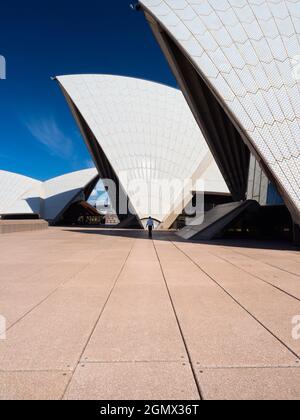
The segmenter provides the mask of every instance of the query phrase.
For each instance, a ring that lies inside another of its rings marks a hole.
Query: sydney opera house
[[[142,228],[151,214],[158,229],[167,229],[178,226],[179,220],[190,205],[193,214],[192,203],[200,193],[200,216],[203,220],[204,211],[210,209],[216,205],[232,202],[231,195],[201,132],[180,91],[160,84],[133,78],[101,75],[57,76],[58,82],[65,96],[97,168],[68,174],[43,183],[32,179],[0,171],[0,182],[3,187],[2,192],[0,213],[3,218],[23,218],[35,215],[55,225],[64,223],[77,224],[79,207],[74,205],[79,202],[98,225],[99,221],[88,203],[88,198],[100,178],[109,196],[110,206],[121,228]],[[80,215],[86,214],[81,207]]]
[[[294,67],[299,48],[298,30],[300,14],[297,2],[266,2],[244,1],[240,2],[175,0],[141,0],[136,8],[142,10],[184,94],[168,87],[140,80],[111,76],[96,75],[64,76],[57,79],[84,137],[101,177],[114,180],[120,192],[115,204],[118,209],[123,193],[136,216],[135,225],[141,225],[151,213],[160,228],[169,229],[197,193],[196,180],[203,180],[203,193],[216,195],[203,220],[203,214],[179,234],[186,239],[208,239],[234,229],[255,234],[272,232],[281,236],[288,232],[296,238],[299,234],[300,212],[300,170],[299,81]],[[170,201],[168,195],[158,193],[153,186],[157,180],[179,181],[177,205]],[[142,179],[146,185],[137,192],[131,191],[127,184]],[[183,186],[186,179],[192,180],[193,185],[188,192]],[[227,199],[219,201],[222,194]]]
[[[30,22],[35,34],[40,32],[41,22],[46,27],[26,61],[34,63],[39,45],[50,58],[41,54],[46,70],[45,85],[58,107],[60,125],[76,136],[69,153],[63,153],[71,138],[60,129],[47,130],[47,136],[36,135],[44,151],[32,151],[31,138],[25,137],[19,148],[12,140],[12,161],[7,163],[5,143],[0,156],[6,167],[33,166],[32,173],[65,171],[76,164],[93,167],[42,181],[0,169],[0,400],[48,400],[97,401],[98,415],[173,414],[198,415],[202,400],[300,400],[300,51],[300,0],[126,0],[115,2],[85,2],[83,7],[66,8],[64,2],[51,13],[43,6],[39,15],[26,4],[26,11],[35,16]],[[7,89],[13,94],[2,135],[12,139],[14,131],[6,123],[24,121],[16,111],[15,97],[24,104],[24,90],[14,81]],[[38,125],[47,126],[35,111],[43,93],[39,69],[32,73],[37,85],[27,83],[31,93],[27,110]],[[138,61],[138,71],[157,79],[173,77],[173,87],[128,75],[96,74],[111,66],[109,73],[134,67]],[[16,37],[29,20],[17,19],[10,38]],[[49,155],[49,164],[32,166],[45,151]],[[88,159],[76,149],[76,139],[86,148]],[[47,66],[50,62],[56,73],[49,82]],[[64,57],[60,63],[51,63],[51,57]],[[86,72],[95,74],[76,74],[76,67]],[[30,31],[29,48],[35,39]],[[53,168],[54,158],[61,159]]]
[[[197,181],[202,180],[200,189],[212,203],[223,201],[227,202],[230,196],[228,189],[199,128],[180,91],[160,84],[138,79],[104,75],[57,76],[58,82],[65,96],[89,149],[102,180],[112,180],[115,187],[113,191],[106,185],[114,206],[123,226],[132,227],[143,227],[150,214],[160,229],[170,229],[178,218],[193,199],[193,187],[197,188]],[[168,194],[171,186],[175,190],[173,195]]]
[[[52,224],[56,224],[61,222],[67,214],[71,206],[76,204],[78,208],[72,210],[78,213],[80,203],[84,203],[84,207],[86,207],[86,202],[97,183],[99,179],[96,169],[89,169],[68,174],[43,182],[17,174],[4,171],[0,171],[0,183],[1,187],[0,194],[0,214],[2,219],[11,220],[25,219],[30,220],[39,219],[43,219]],[[90,214],[95,216],[93,209],[88,207]],[[82,208],[81,212],[86,213]]]
[[[194,0],[140,0],[139,7],[143,10],[151,28],[177,80],[226,182],[234,200],[253,199],[264,205],[285,203],[297,228],[300,222],[300,134],[299,79],[295,62],[300,52],[299,38],[300,10],[298,1],[269,1],[259,2],[252,0],[231,1],[223,0],[210,1]]]
[[[299,78],[295,69],[295,59],[300,52],[299,37],[300,11],[299,2],[242,0],[238,2],[223,0],[141,0],[134,8],[143,12],[182,90],[135,78],[105,75],[68,75],[55,78],[67,102],[95,164],[96,170],[81,172],[44,183],[2,173],[0,183],[6,185],[8,179],[24,191],[21,195],[9,187],[9,194],[2,190],[5,196],[0,204],[0,214],[34,213],[54,224],[63,222],[62,213],[72,204],[79,191],[85,191],[85,202],[96,179],[102,179],[121,227],[143,228],[150,214],[158,229],[182,228],[180,235],[186,239],[208,239],[233,232],[260,236],[269,233],[297,238],[300,224],[300,133]],[[168,186],[170,190],[163,190],[162,185]],[[192,207],[191,217],[187,218]]]

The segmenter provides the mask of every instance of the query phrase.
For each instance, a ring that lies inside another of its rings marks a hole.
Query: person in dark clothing
[[[147,223],[146,227],[148,228],[149,238],[150,239],[152,239],[152,235],[153,237],[152,233],[154,228],[154,222],[151,216],[150,216],[147,222]]]

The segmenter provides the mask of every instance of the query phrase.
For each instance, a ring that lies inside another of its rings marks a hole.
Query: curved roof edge
[[[159,86],[163,88],[167,88],[172,89],[177,92],[179,91],[178,87],[165,83],[145,78],[136,77],[128,75],[116,74],[111,74],[83,73],[80,73],[76,74],[66,74],[58,75],[52,78],[53,80],[59,82],[64,80],[62,79],[73,78],[71,77],[79,78],[89,76],[96,77],[100,76],[104,78],[112,78],[112,77],[121,79],[144,81],[144,82]]]
[[[85,189],[99,178],[97,170],[93,168],[74,172],[59,176],[44,182],[13,173],[4,171],[0,171],[0,214],[39,214],[41,218],[51,221],[57,219],[67,206]]]
[[[127,181],[135,181],[138,177],[149,185],[158,180],[195,180],[197,174],[203,176],[209,168],[202,166],[208,152],[214,165],[216,166],[195,120],[186,103],[180,90],[159,83],[147,81],[138,78],[108,75],[85,74],[86,75],[58,76],[56,79],[67,101],[89,149],[98,167],[101,178],[111,179],[124,190],[140,221],[151,214],[154,218],[161,221],[161,228],[169,228],[172,224],[169,211],[172,212],[172,206],[166,198],[163,202],[154,194],[145,194],[143,188],[140,196],[126,193]],[[229,192],[219,171],[216,167],[220,184],[221,192]],[[144,208],[151,202],[149,209]],[[190,202],[191,192],[187,198]],[[124,171],[128,176],[127,180]]]
[[[7,171],[0,170],[0,214],[7,214],[11,213],[12,206],[18,202],[21,198],[35,188],[38,192],[42,185],[42,182],[26,176]],[[31,207],[27,203],[23,203],[18,205],[15,209],[17,213],[31,213],[32,211]]]
[[[281,9],[282,3],[269,0],[262,2],[244,2],[243,7],[232,3],[227,7],[218,7],[217,2],[208,2],[206,10],[202,3],[189,0],[169,1],[138,0],[157,40],[208,142],[229,186],[232,173],[239,171],[239,160],[235,160],[234,155],[239,156],[244,160],[241,139],[257,159],[270,181],[274,183],[282,196],[296,223],[300,224],[300,179],[299,175],[300,157],[299,95],[300,87],[299,81],[294,80],[291,65],[292,51],[300,51],[300,41],[297,35],[300,29],[300,24],[294,5],[300,5],[300,0],[294,0]],[[219,141],[214,140],[212,130],[203,118],[199,105],[204,98],[210,102],[211,120],[216,116],[228,127],[234,127],[238,135],[230,135],[227,141],[222,140],[222,129],[218,135]],[[279,15],[291,23],[287,37],[285,25],[279,25],[275,18]],[[224,143],[227,148],[232,147],[232,139],[236,145],[227,157]],[[286,97],[285,110],[280,110],[282,97]],[[248,53],[242,48],[248,45]],[[250,29],[249,18],[254,29]],[[218,106],[222,109],[221,113],[217,111]]]

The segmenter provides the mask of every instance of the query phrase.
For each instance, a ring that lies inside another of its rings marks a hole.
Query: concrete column
[[[296,224],[294,224],[293,227],[293,241],[295,245],[300,246],[300,225]]]

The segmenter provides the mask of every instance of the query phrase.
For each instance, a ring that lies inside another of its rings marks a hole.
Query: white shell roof
[[[99,175],[95,168],[84,170],[75,172],[58,177],[45,182],[43,185],[44,202],[43,209],[43,218],[47,220],[54,220],[80,193],[84,189]]]
[[[214,88],[245,132],[257,153],[267,166],[291,205],[295,215],[300,219],[300,69],[300,0],[139,0],[146,9],[163,26],[178,43],[192,61]]]
[[[41,218],[48,220],[55,220],[59,215],[78,195],[87,186],[98,176],[98,171],[94,168],[68,174],[43,182],[42,182],[16,174],[4,171],[0,171],[0,214],[39,214]]]
[[[134,181],[144,181],[148,186],[161,181],[182,181],[190,178],[197,174],[205,179],[213,180],[209,185],[211,192],[228,193],[227,187],[190,110],[180,91],[163,85],[143,80],[125,77],[102,75],[73,75],[56,77],[78,109],[95,136],[128,195],[140,219],[144,219],[150,215],[162,222],[171,212],[169,200],[165,200],[160,211],[156,211],[160,206],[160,197],[152,192],[150,209],[149,204],[148,188],[141,189],[138,194],[130,195],[125,186]],[[199,168],[205,159],[207,164],[199,174]]]
[[[42,184],[40,181],[17,174],[1,170],[0,171],[0,214],[9,213],[15,213],[14,211],[10,211],[13,207],[18,202],[27,195],[30,195],[30,191],[36,189],[40,189]],[[34,213],[33,209],[31,208],[29,203],[25,199],[23,202],[18,204],[18,210],[16,213]]]

